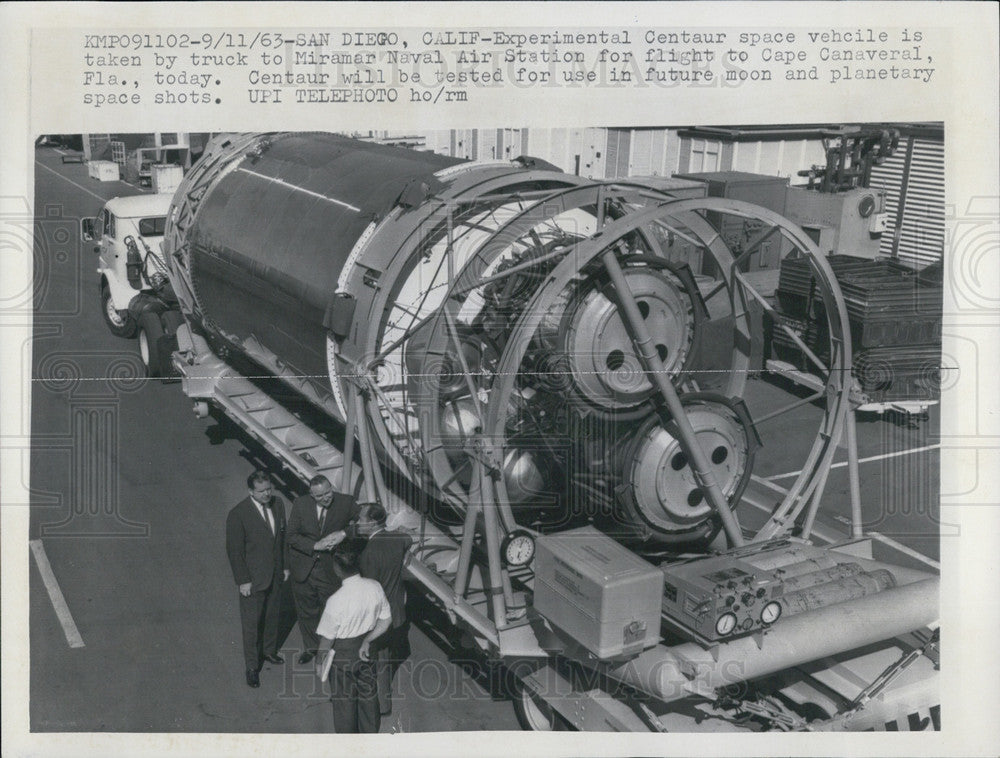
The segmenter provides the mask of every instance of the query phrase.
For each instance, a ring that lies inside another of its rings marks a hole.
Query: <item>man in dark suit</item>
[[[249,495],[229,512],[226,524],[226,547],[234,578],[238,587],[247,685],[259,688],[259,671],[263,660],[280,665],[284,661],[277,653],[281,585],[288,573],[284,566],[285,508],[281,499],[273,495],[273,485],[267,473],[257,469],[247,480]]]
[[[287,562],[291,571],[292,589],[304,649],[297,659],[299,663],[307,663],[315,657],[318,641],[316,628],[327,599],[339,588],[340,582],[331,565],[332,551],[346,536],[345,530],[358,514],[358,507],[353,497],[334,492],[331,482],[324,475],[318,475],[310,481],[310,492],[294,501],[289,519],[286,541]]]
[[[392,615],[391,628],[373,643],[376,666],[379,707],[382,715],[391,713],[392,678],[396,670],[409,655],[408,636],[408,627],[405,610],[406,595],[402,575],[404,562],[413,538],[404,533],[386,530],[386,513],[382,505],[372,504],[367,507],[358,528],[369,533],[369,539],[358,560],[362,577],[376,580],[381,584],[389,602]]]

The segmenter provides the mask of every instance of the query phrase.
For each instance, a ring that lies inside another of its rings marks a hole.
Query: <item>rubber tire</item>
[[[518,680],[515,685],[512,700],[517,720],[523,730],[528,731],[566,731],[570,728],[568,722],[553,709],[545,703],[528,687]]]
[[[163,375],[159,345],[160,338],[165,334],[159,314],[151,311],[146,311],[141,315],[138,325],[138,346],[141,359],[146,368],[147,377],[159,377]]]
[[[101,289],[101,309],[104,320],[109,330],[113,335],[124,338],[130,338],[136,335],[137,325],[135,320],[127,310],[114,310],[111,299],[109,286],[106,282],[102,282]],[[117,315],[117,321],[112,319],[111,313],[113,309]]]

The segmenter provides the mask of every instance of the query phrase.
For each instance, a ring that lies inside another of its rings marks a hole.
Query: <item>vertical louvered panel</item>
[[[608,129],[607,144],[607,149],[605,177],[611,178],[628,176],[629,170],[630,130],[620,129]]]
[[[678,162],[678,173],[688,173],[692,172],[691,165],[692,142],[691,138],[684,137],[680,141],[680,146]]]
[[[651,134],[650,159],[650,173],[656,175],[661,175],[664,171],[665,154],[668,135],[667,130],[653,130]]]
[[[499,158],[497,151],[497,141],[498,131],[494,129],[480,129],[479,150],[478,158],[481,160],[494,160]]]
[[[904,139],[894,155],[881,166],[873,167],[871,185],[875,189],[885,189],[887,194],[886,205],[890,228],[883,234],[879,253],[889,256],[896,255],[901,262],[920,268],[940,260],[943,256],[944,244],[944,149],[942,141],[915,139],[908,173],[906,169],[906,145]],[[904,198],[902,213],[900,213],[900,198]],[[905,193],[903,183],[905,178],[906,182]]]
[[[611,178],[616,176],[615,172],[618,157],[619,145],[619,130],[615,129],[608,129],[605,155],[606,159],[606,170],[605,177]]]
[[[453,156],[460,158],[470,159],[474,158],[472,134],[474,130],[463,129],[456,132],[457,140],[456,151]]]
[[[721,149],[720,170],[727,171],[732,170],[734,161],[735,146],[735,142],[724,142]]]
[[[621,176],[647,176],[655,173],[652,161],[653,149],[653,130],[646,129],[632,130],[631,147],[631,154],[629,160],[627,173]]]

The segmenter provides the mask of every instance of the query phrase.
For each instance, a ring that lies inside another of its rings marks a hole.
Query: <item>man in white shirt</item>
[[[317,674],[322,677],[326,657],[332,649],[333,659],[329,675],[335,732],[340,733],[379,733],[381,723],[375,670],[370,651],[371,643],[389,629],[393,617],[383,588],[377,581],[359,576],[358,553],[349,547],[334,553],[333,564],[342,581],[342,587],[328,599],[317,627],[319,646],[316,665]]]

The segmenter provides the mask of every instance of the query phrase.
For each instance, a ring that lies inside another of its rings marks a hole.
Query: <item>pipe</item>
[[[851,512],[851,537],[856,539],[863,536],[863,519],[861,503],[859,465],[856,423],[856,410],[850,409],[846,416],[847,449]]]
[[[694,643],[684,643],[673,647],[659,646],[646,651],[625,664],[608,671],[608,675],[665,702],[672,702],[698,693],[709,698],[717,688],[775,673],[784,669],[879,642],[930,624],[938,618],[939,579],[932,578],[837,605],[782,619],[766,633],[758,647],[758,635],[748,636],[708,649]],[[820,630],[832,630],[824,635]]]

